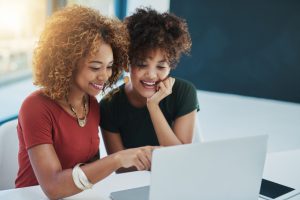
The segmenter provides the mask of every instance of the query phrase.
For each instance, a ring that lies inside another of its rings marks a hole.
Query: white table
[[[283,183],[289,184],[287,185],[294,188],[296,188],[300,191],[300,149],[296,150],[293,150],[281,152],[271,153],[267,155],[266,164],[265,163],[264,173],[263,177],[271,180],[274,182]],[[300,199],[300,195],[298,195],[298,199]]]
[[[269,134],[268,147],[268,152],[278,152],[290,150],[300,149],[300,104],[266,99],[242,96],[237,95],[203,91],[200,90],[197,92],[200,106],[200,112],[198,112],[199,124],[201,131],[201,136],[204,141],[207,141],[240,137],[263,134]]]
[[[285,183],[289,186],[294,187],[300,189],[300,149],[289,151],[272,153],[268,154],[264,171],[264,178],[277,182],[281,183]],[[149,185],[150,181],[150,172],[136,172],[114,175],[116,174],[111,175],[102,181],[94,185],[94,186],[91,190],[87,190],[76,195],[66,198],[66,199],[89,200],[110,200],[109,196],[110,192],[120,190],[132,188],[142,186]],[[0,191],[0,200],[46,200],[47,198],[44,194],[39,185],[31,187],[16,189]],[[298,195],[290,200],[300,200],[300,195]]]
[[[92,189],[84,191],[76,195],[75,195],[65,199],[68,199],[96,200],[110,200],[109,196],[110,192],[119,190],[132,188],[142,186],[149,185],[150,179],[150,172],[142,171],[140,172],[134,172],[122,174],[115,175],[115,174],[110,175],[110,176],[94,185]],[[21,188],[8,190],[4,190],[0,191],[0,200],[46,200],[48,199],[39,186],[33,186],[31,187]]]

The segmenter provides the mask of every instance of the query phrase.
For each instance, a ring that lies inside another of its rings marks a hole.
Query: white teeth
[[[92,83],[93,86],[101,90],[103,87],[103,85],[99,85],[94,83]]]
[[[151,86],[155,85],[155,82],[149,82],[143,81],[141,82],[147,85]]]

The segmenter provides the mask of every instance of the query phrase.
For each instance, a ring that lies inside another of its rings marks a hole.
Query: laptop
[[[256,136],[199,143],[174,146],[155,149],[152,157],[151,182],[149,186],[114,192],[110,193],[113,200],[177,200],[187,199],[192,200],[196,199],[215,200],[225,199],[236,200],[257,200],[259,195],[260,188],[267,149],[267,135]]]

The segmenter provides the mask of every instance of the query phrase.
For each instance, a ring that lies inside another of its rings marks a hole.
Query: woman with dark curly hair
[[[23,103],[19,113],[18,124],[17,128],[20,146],[18,157],[19,161],[19,169],[16,181],[16,187],[30,186],[39,184],[47,196],[51,199],[57,199],[72,195],[89,188],[95,183],[101,180],[120,167],[136,166],[140,171],[150,167],[152,147],[145,147],[121,151],[99,160],[99,146],[98,127],[100,118],[99,113],[99,106],[95,96],[118,80],[122,67],[127,65],[128,59],[127,53],[128,45],[128,35],[125,27],[120,21],[107,18],[101,15],[95,10],[80,6],[71,6],[57,12],[50,18],[35,50],[33,59],[35,84],[41,88],[27,97]]]
[[[114,90],[101,100],[100,106],[102,119],[100,124],[107,150],[109,154],[117,152],[124,149],[133,148],[148,145],[157,145],[166,146],[191,143],[195,127],[196,113],[199,109],[195,86],[187,81],[169,76],[170,71],[176,66],[182,53],[188,53],[191,46],[191,41],[186,22],[182,19],[172,14],[166,13],[161,14],[150,8],[139,9],[132,15],[125,19],[125,23],[128,29],[130,38],[129,52],[130,68],[130,81],[122,85],[118,88]],[[119,172],[127,170],[125,169],[120,169]]]

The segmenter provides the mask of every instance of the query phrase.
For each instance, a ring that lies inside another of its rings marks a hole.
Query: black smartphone
[[[282,200],[295,195],[298,194],[296,190],[293,188],[277,183],[264,179],[262,179],[262,181],[260,191],[260,197],[265,199],[270,200],[274,199],[275,200]]]

